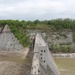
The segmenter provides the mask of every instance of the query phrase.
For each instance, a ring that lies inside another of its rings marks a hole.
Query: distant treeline
[[[15,20],[0,20],[0,26],[7,24],[11,26],[14,25],[12,26],[21,27],[24,29],[26,28],[30,28],[34,29],[35,28],[39,29],[48,28],[46,27],[50,28],[57,29],[55,30],[67,29],[75,30],[75,20],[73,19],[68,19],[70,18],[65,19],[61,19],[60,17],[60,19],[46,20],[42,21],[38,20],[33,21],[29,21],[21,20],[23,21]]]
[[[43,29],[48,29],[55,30],[59,30],[63,29],[61,30],[66,29],[70,29],[74,31],[75,29],[75,20],[74,19],[70,19],[66,18],[68,19],[58,19],[48,20],[42,21],[36,20],[32,22],[33,21],[29,21],[27,22],[29,26],[29,28],[34,28]]]
[[[30,44],[29,37],[26,33],[26,29],[40,29],[45,31],[50,30],[56,31],[57,30],[69,29],[73,31],[75,31],[75,20],[74,19],[70,19],[66,18],[68,19],[61,19],[47,20],[41,21],[37,20],[33,21],[29,21],[21,20],[23,21],[15,20],[0,20],[0,27],[3,26],[5,26],[7,23],[11,29],[11,30],[15,35],[22,45],[26,47],[27,46]]]

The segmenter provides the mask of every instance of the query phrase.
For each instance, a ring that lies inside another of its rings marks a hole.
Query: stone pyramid
[[[5,26],[2,32],[6,33],[7,32],[11,32],[11,31],[8,25],[5,25]]]
[[[19,42],[12,32],[11,31],[8,25],[6,25],[3,30],[1,34],[0,35],[0,51],[17,51],[15,50],[19,51],[23,49],[24,48]]]

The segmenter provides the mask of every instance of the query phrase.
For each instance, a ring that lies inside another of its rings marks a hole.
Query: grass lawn
[[[15,62],[21,64],[31,63],[31,59],[29,58],[21,59],[23,58],[14,57],[10,57],[4,56],[6,57],[0,56],[0,61],[8,61]]]
[[[75,75],[75,58],[54,58],[55,61],[59,70],[61,75]]]

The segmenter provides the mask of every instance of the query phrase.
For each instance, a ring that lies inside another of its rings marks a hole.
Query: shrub
[[[73,33],[73,41],[75,44],[75,33]]]

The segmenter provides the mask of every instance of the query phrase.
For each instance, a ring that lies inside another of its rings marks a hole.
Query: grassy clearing
[[[54,58],[55,61],[59,70],[61,74],[62,75],[75,75],[75,58]]]
[[[5,56],[7,57],[0,56],[0,61],[9,61],[18,63],[22,64],[31,63],[31,59],[29,58],[21,59],[23,58],[13,57],[9,57]]]
[[[1,57],[0,55],[0,61],[9,61],[13,62],[22,63],[26,60],[19,58],[14,57],[16,58],[12,57]]]

